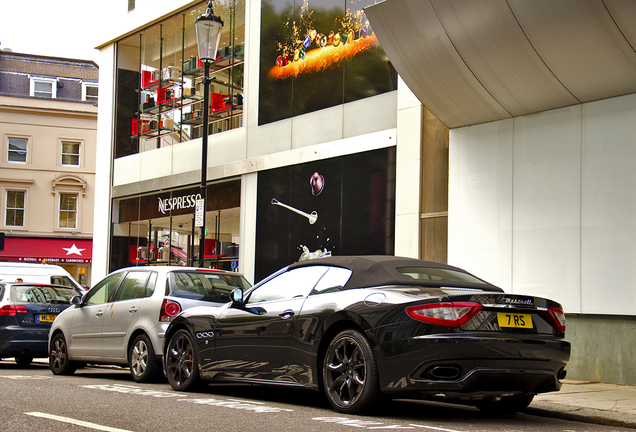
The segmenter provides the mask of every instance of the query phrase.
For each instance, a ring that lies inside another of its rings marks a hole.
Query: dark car
[[[164,371],[173,389],[187,391],[198,387],[202,380],[275,385],[324,391],[333,408],[342,413],[356,413],[370,408],[382,397],[444,397],[446,401],[469,402],[483,410],[514,413],[528,406],[536,393],[559,391],[570,354],[570,343],[564,340],[565,316],[560,304],[544,298],[510,294],[456,267],[414,259],[386,256],[344,256],[303,261],[288,266],[246,291],[232,291],[233,302],[217,307],[195,307],[177,316],[167,330],[164,351]]]
[[[0,358],[7,358],[14,357],[17,364],[23,366],[30,364],[34,358],[48,358],[48,334],[52,323],[59,313],[70,306],[70,298],[80,295],[78,290],[70,287],[45,284],[23,283],[5,283],[0,285]]]

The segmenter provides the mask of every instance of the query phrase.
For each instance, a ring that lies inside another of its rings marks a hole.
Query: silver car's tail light
[[[172,321],[173,318],[180,313],[181,309],[180,304],[174,301],[168,299],[164,299],[162,305],[160,313],[160,321],[166,322],[167,321]]]
[[[481,304],[474,302],[442,302],[438,303],[410,306],[406,308],[407,314],[414,319],[432,324],[450,327],[459,327],[475,316],[482,308]]]

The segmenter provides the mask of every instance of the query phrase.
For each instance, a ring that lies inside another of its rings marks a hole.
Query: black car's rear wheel
[[[63,334],[58,332],[51,341],[49,360],[49,367],[53,374],[58,375],[72,375],[75,371],[77,367],[76,363],[71,361],[68,356],[68,348]]]
[[[148,337],[144,334],[143,334],[136,337],[130,349],[129,356],[129,366],[131,375],[134,381],[140,383],[153,381],[158,377],[160,370],[160,365],[156,358],[152,344]]]
[[[193,338],[187,330],[178,330],[170,339],[165,354],[165,369],[167,378],[169,383],[173,389],[181,391],[192,391],[200,387],[202,383],[200,378],[196,352]]]
[[[535,396],[531,394],[529,395],[519,395],[502,397],[499,399],[485,399],[476,404],[477,408],[483,412],[499,414],[510,414],[522,411],[529,406]]]
[[[323,365],[323,380],[325,393],[332,406],[338,411],[344,413],[357,413],[369,409],[378,401],[380,394],[376,361],[371,347],[364,335],[357,330],[347,330],[338,334],[332,341],[327,349]]]

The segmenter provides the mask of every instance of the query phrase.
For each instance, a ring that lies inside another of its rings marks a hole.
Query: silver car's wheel
[[[199,388],[203,384],[200,378],[197,357],[196,349],[193,342],[193,338],[187,330],[178,330],[170,339],[164,356],[166,376],[173,389],[181,391],[191,391]]]
[[[58,375],[72,375],[75,371],[77,367],[76,363],[71,361],[68,356],[68,348],[63,333],[58,333],[52,338],[51,342],[49,358],[49,367],[53,374]]]
[[[323,366],[323,380],[326,394],[329,401],[336,410],[343,413],[357,413],[371,408],[377,401],[380,395],[376,362],[371,348],[364,335],[355,330],[346,330],[337,335],[330,344],[326,353]]]
[[[156,379],[160,371],[159,364],[156,358],[152,344],[148,337],[145,335],[138,335],[135,339],[130,349],[129,356],[129,361],[131,376],[135,382],[149,382]]]

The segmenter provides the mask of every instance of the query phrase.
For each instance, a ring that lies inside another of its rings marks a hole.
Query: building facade
[[[188,264],[198,261],[198,243],[195,213],[202,164],[207,171],[205,265],[241,270],[253,283],[301,257],[304,253],[421,255],[420,224],[431,240],[424,256],[446,260],[447,161],[448,129],[431,116],[400,81],[363,14],[364,2],[348,10],[343,2],[334,10],[328,1],[294,6],[294,1],[273,3],[245,0],[213,2],[214,11],[224,22],[219,53],[211,68],[209,142],[208,159],[201,162],[202,64],[196,57],[195,18],[206,10],[206,2],[151,2],[137,1],[120,33],[101,46],[100,87],[115,89],[100,96],[98,160],[112,160],[112,166],[98,165],[94,260],[102,275],[121,266],[163,263]],[[430,146],[431,154],[426,180],[420,176],[421,146]],[[423,220],[420,193],[424,181],[432,192],[428,200]],[[299,42],[298,33],[308,35]]]
[[[567,337],[574,343],[568,377],[634,385],[635,313],[633,266],[633,184],[636,63],[631,18],[636,15],[631,2],[468,2],[458,9],[449,1],[391,0],[352,5],[342,0],[217,0],[213,9],[225,22],[219,61],[214,64],[208,159],[201,164],[200,107],[183,99],[200,95],[200,65],[191,63],[196,43],[192,29],[193,20],[205,10],[205,2],[135,0],[113,30],[112,37],[100,47],[103,57],[100,85],[110,91],[100,99],[98,160],[113,161],[97,167],[94,271],[103,274],[117,266],[165,261],[185,264],[195,258],[194,202],[202,164],[207,171],[208,188],[206,264],[240,269],[253,283],[277,267],[298,260],[303,253],[382,253],[418,257],[458,265],[511,292],[546,296],[563,303],[568,319]]]
[[[0,136],[2,140],[2,157],[0,164],[1,205],[3,222],[0,230],[4,235],[4,247],[0,254],[0,261],[47,262],[62,265],[82,286],[91,286],[92,240],[93,226],[95,158],[97,127],[98,68],[95,62],[16,53],[5,50],[0,52]]]
[[[633,120],[636,113],[636,3],[630,2],[589,0],[579,1],[447,1],[385,0],[365,10],[387,54],[406,83],[434,115],[449,127],[449,218],[448,261],[474,272],[513,293],[528,293],[556,299],[564,306],[568,321],[566,336],[573,344],[568,378],[636,385],[636,305],[634,267],[636,248],[634,222],[636,143]]]

